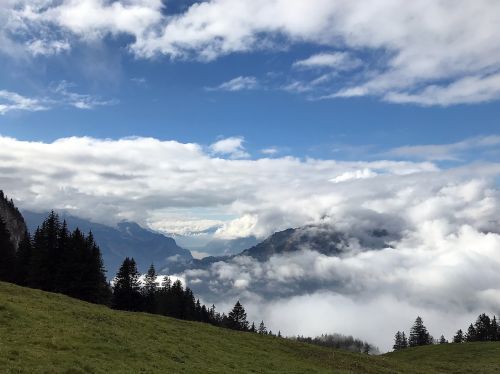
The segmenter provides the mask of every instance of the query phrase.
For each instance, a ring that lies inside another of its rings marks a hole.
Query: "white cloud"
[[[334,53],[323,53],[297,63],[301,66],[328,65],[344,71],[360,63],[348,64],[351,55],[363,50],[373,57],[366,67],[341,84],[335,83],[330,84],[330,98],[370,95],[395,103],[414,103],[422,105],[448,105],[498,100],[499,94],[500,44],[497,37],[497,26],[500,21],[500,5],[496,0],[460,1],[447,0],[441,1],[425,0],[411,3],[401,0],[379,2],[339,0],[312,0],[305,3],[300,0],[213,0],[193,4],[183,13],[168,15],[161,0],[123,0],[110,2],[103,0],[66,0],[54,2],[48,0],[30,1],[25,0],[20,2],[6,1],[0,8],[2,51],[14,55],[21,53],[15,45],[18,38],[34,45],[52,46],[54,41],[93,40],[110,35],[126,34],[134,38],[128,48],[138,57],[148,58],[161,54],[180,59],[211,60],[233,53],[283,49],[283,40],[286,46],[303,43],[341,51]],[[34,50],[56,53],[60,48],[40,48]]]
[[[306,59],[297,61],[293,65],[294,67],[303,68],[329,68],[342,71],[355,69],[360,66],[361,66],[362,62],[361,60],[353,57],[348,53],[344,52],[337,52],[333,53],[321,53],[313,55]]]
[[[278,152],[279,154],[279,149],[275,147],[267,147],[269,148],[265,148],[260,151],[262,154],[272,156],[277,154]]]
[[[224,155],[228,155],[234,159],[243,158],[247,158],[251,156],[247,153],[243,145],[244,141],[244,137],[230,137],[228,138],[222,139],[210,145],[210,150],[215,154]]]
[[[251,90],[258,89],[259,85],[258,81],[255,77],[249,76],[240,76],[235,78],[221,84],[217,87],[208,89],[211,90],[232,91]]]
[[[14,111],[36,111],[47,110],[48,108],[41,100],[34,98],[29,98],[21,95],[17,93],[5,90],[0,90],[0,115],[6,114],[7,112]]]
[[[52,40],[54,41],[46,41],[38,39],[39,40],[34,40],[27,43],[27,48],[30,53],[35,56],[40,55],[46,56],[51,55],[55,55],[65,51],[70,51],[71,47],[68,41]]]

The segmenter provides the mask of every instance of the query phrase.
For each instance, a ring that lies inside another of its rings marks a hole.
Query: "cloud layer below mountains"
[[[275,231],[310,224],[332,227],[349,237],[349,245],[340,257],[328,257],[305,248],[297,253],[273,257],[262,264],[246,257],[215,264],[210,269],[191,271],[182,275],[194,289],[198,289],[204,300],[226,309],[240,297],[248,308],[251,318],[264,318],[273,330],[281,329],[284,334],[319,334],[325,332],[351,333],[372,341],[387,350],[395,330],[407,329],[419,313],[435,336],[445,333],[448,338],[480,312],[495,313],[500,312],[500,195],[497,184],[500,164],[477,162],[444,169],[431,162],[392,161],[350,162],[292,158],[237,159],[234,152],[249,156],[240,137],[206,146],[145,138],[102,140],[87,138],[67,138],[48,143],[22,141],[0,136],[0,185],[22,208],[34,210],[67,209],[77,215],[106,223],[129,219],[166,232],[188,233],[213,232],[216,238],[232,239],[254,235],[261,239]],[[367,233],[385,229],[391,234],[387,246],[371,245]],[[434,148],[441,155],[450,147]]]

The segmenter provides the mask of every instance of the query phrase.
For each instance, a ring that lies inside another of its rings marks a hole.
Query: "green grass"
[[[217,328],[210,325],[139,313],[121,312],[75,300],[65,296],[28,289],[0,282],[0,373],[401,373],[429,373],[448,372],[467,373],[496,372],[500,370],[500,344],[475,344],[426,347],[376,357],[333,350],[272,337],[243,333]]]

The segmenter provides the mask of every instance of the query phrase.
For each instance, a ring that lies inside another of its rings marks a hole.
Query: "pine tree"
[[[472,323],[471,323],[468,329],[468,331],[465,339],[466,339],[467,342],[471,342],[476,341],[476,332],[474,327]]]
[[[491,321],[489,337],[489,340],[494,341],[498,341],[499,339],[499,328],[496,317],[495,315]]]
[[[143,294],[144,298],[145,307],[145,311],[152,313],[156,311],[156,300],[157,284],[156,279],[157,275],[153,264],[151,264],[147,273],[144,280]]]
[[[252,324],[249,330],[249,332],[255,333],[256,331],[257,333],[256,327],[254,322],[252,322]]]
[[[398,351],[402,349],[403,349],[402,334],[400,331],[397,331],[396,335],[395,333],[393,348],[394,351]]]
[[[32,247],[31,238],[28,232],[26,232],[23,238],[20,242],[16,255],[16,264],[15,269],[16,273],[15,280],[16,283],[22,286],[27,286],[31,258],[32,252]]]
[[[415,321],[415,322],[410,331],[409,344],[410,347],[425,345],[432,344],[432,337],[431,337],[423,323],[422,319],[419,315]]]
[[[464,341],[464,337],[463,332],[460,328],[455,335],[453,339],[453,342],[456,343],[463,343]]]
[[[117,274],[114,282],[113,293],[112,306],[116,309],[128,310],[133,311],[138,311],[142,309],[139,276],[134,258],[129,259],[127,256],[122,264]]]
[[[10,234],[3,220],[0,217],[0,280],[9,282],[13,282],[15,279],[15,272],[16,252],[13,244],[11,241]]]
[[[267,333],[267,329],[263,321],[261,321],[261,322],[258,329],[258,333],[264,335],[268,334]]]
[[[445,344],[449,342],[445,339],[444,335],[441,335],[440,339],[439,340],[439,344]]]
[[[483,314],[479,315],[476,321],[474,326],[475,330],[475,340],[478,341],[485,341],[489,340],[491,331],[491,321],[489,317],[489,316],[483,313]]]
[[[28,280],[29,287],[37,288],[48,291],[54,291],[55,281],[58,271],[58,259],[60,256],[58,249],[58,237],[60,229],[60,224],[58,216],[53,210],[48,217],[36,231],[33,240],[33,249],[31,258],[30,269]]]
[[[228,327],[235,330],[239,330],[244,331],[248,330],[248,322],[246,319],[247,315],[244,308],[238,300],[235,305],[228,315],[228,322],[229,326]]]
[[[408,347],[408,341],[404,331],[401,334],[402,337],[401,346],[403,349]]]

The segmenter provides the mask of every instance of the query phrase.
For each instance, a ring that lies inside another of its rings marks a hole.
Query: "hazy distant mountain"
[[[178,246],[174,239],[165,236],[143,228],[132,222],[121,222],[115,228],[62,213],[60,217],[66,219],[68,226],[71,230],[77,227],[84,232],[92,231],[96,241],[101,250],[108,277],[113,277],[125,257],[133,257],[137,263],[140,272],[145,272],[152,262],[157,269],[167,268],[174,264],[176,268],[184,266],[182,264],[192,259],[191,253],[187,250]],[[33,233],[46,217],[48,213],[36,213],[28,211],[23,211],[23,215],[27,224],[29,231]]]
[[[307,226],[302,228],[289,229],[275,233],[262,242],[248,249],[243,251],[240,255],[250,256],[260,261],[264,261],[277,254],[281,254],[298,251],[302,249],[307,249],[319,252],[326,255],[338,255],[349,246],[348,242],[344,235],[336,231],[330,226]]]
[[[247,256],[252,257],[259,261],[266,261],[274,255],[280,255],[294,252],[306,249],[318,252],[328,256],[337,256],[347,251],[351,251],[351,240],[356,240],[362,247],[374,249],[379,249],[388,247],[391,240],[397,236],[383,229],[363,231],[357,232],[354,237],[352,233],[350,236],[337,230],[333,225],[321,224],[287,229],[273,234],[263,241],[235,255],[219,256],[212,256],[206,257],[200,260],[195,259],[182,263],[177,263],[170,266],[170,271],[179,272],[188,269],[205,269],[215,262],[224,261],[228,261],[239,256]]]

